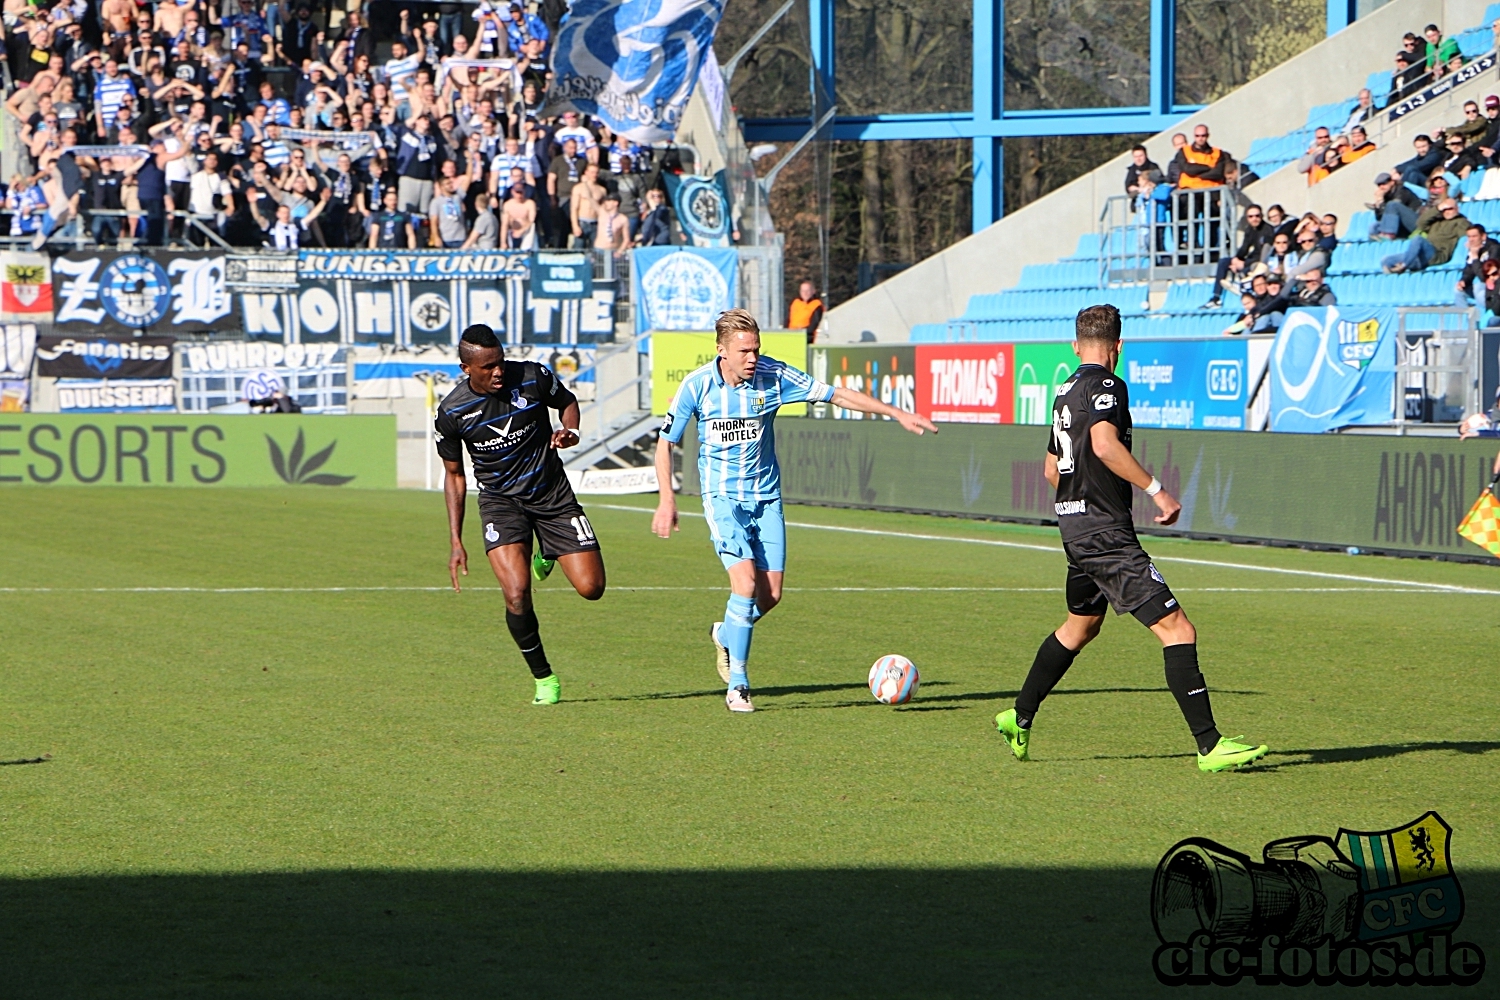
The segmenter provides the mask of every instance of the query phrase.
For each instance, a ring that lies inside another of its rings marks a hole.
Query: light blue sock
[[[728,651],[730,660],[730,689],[743,686],[748,687],[747,664],[753,632],[756,606],[753,598],[730,594],[724,620],[719,631],[720,640]]]

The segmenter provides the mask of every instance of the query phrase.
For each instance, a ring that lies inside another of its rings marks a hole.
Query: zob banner
[[[233,304],[226,283],[226,254],[203,252],[178,252],[158,257],[143,254],[98,251],[69,253],[53,261],[54,332],[72,334],[206,333],[233,327]]]
[[[394,488],[396,484],[396,431],[394,415],[372,415],[329,417],[284,415],[258,416],[203,416],[143,413],[139,414],[57,415],[18,414],[0,416],[0,483],[71,485],[289,486],[312,488]]]

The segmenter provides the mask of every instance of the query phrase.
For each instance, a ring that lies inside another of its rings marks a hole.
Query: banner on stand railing
[[[168,251],[150,253],[84,252],[66,254],[54,263],[50,303],[57,333],[89,336],[151,333],[239,335],[261,340],[407,345],[456,343],[464,327],[478,322],[492,326],[510,345],[531,342],[566,344],[603,340],[613,336],[616,281],[593,279],[591,257],[578,255],[584,275],[551,297],[532,288],[533,254],[529,251],[304,251],[294,256]]]
[[[1452,72],[1433,85],[1390,106],[1386,112],[1388,122],[1393,122],[1419,109],[1438,97],[1471,80],[1495,68],[1497,62],[1496,53],[1492,51],[1475,59],[1457,70]]]
[[[176,338],[156,336],[128,338],[98,336],[94,337],[52,336],[39,337],[36,350],[38,374],[47,377],[74,378],[155,379],[172,377],[172,353]]]
[[[1289,311],[1274,340],[1268,365],[1270,384],[1270,426],[1273,431],[1321,433],[1348,426],[1389,424],[1394,418],[1396,309],[1330,306]]]
[[[734,248],[666,247],[649,247],[633,250],[631,264],[637,335],[653,330],[688,331],[713,329],[719,313],[734,308],[738,298],[738,256]]]

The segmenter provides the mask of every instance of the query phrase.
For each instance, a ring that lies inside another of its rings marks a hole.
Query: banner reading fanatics
[[[142,337],[126,339],[104,337],[80,338],[52,335],[39,338],[36,349],[37,371],[41,376],[67,378],[160,379],[172,377],[172,350],[176,340],[170,337]]]

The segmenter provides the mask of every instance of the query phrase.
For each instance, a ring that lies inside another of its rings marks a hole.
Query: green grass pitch
[[[863,531],[791,527],[787,599],[756,631],[751,667],[757,713],[726,713],[706,629],[724,610],[725,580],[700,518],[685,516],[680,537],[654,539],[646,513],[590,503],[612,589],[595,605],[577,598],[557,573],[535,600],[565,701],[550,710],[530,707],[531,680],[507,633],[470,504],[471,575],[462,595],[446,591],[446,534],[440,494],[319,490],[11,489],[0,490],[0,760],[0,903],[0,996],[11,998],[302,997],[1054,997],[1168,995],[1151,974],[1150,879],[1161,853],[1184,836],[1207,836],[1255,856],[1270,838],[1396,827],[1434,808],[1454,827],[1453,862],[1469,906],[1460,934],[1500,960],[1500,836],[1498,832],[1500,575],[1496,568],[1146,539],[1195,624],[1221,730],[1271,744],[1265,768],[1217,775],[1199,774],[1152,636],[1129,618],[1112,618],[1037,718],[1031,764],[1011,760],[990,719],[1011,702],[1039,642],[1062,617],[1060,553],[909,537],[913,533],[1056,546],[1051,529],[790,506],[789,520]],[[909,655],[923,672],[919,697],[901,710],[875,704],[864,686],[869,663],[888,651]],[[1335,575],[1290,575],[1211,565],[1225,561]],[[1500,992],[1497,969],[1468,996]],[[1489,593],[1424,590],[1418,583],[1452,584]]]

